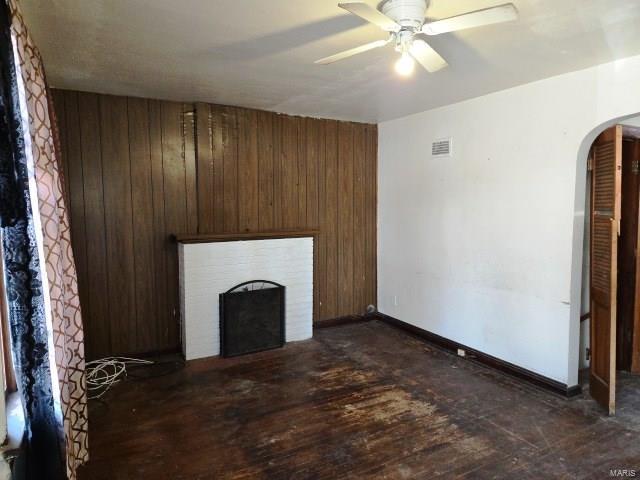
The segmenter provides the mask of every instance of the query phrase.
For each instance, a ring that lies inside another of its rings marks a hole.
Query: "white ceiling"
[[[397,56],[391,47],[375,50],[333,65],[317,66],[312,61],[347,48],[386,37],[385,33],[338,8],[335,0],[21,0],[26,21],[44,57],[48,77],[52,86],[107,93],[190,101],[203,101],[259,108],[293,114],[371,122],[387,120],[521,84],[640,53],[640,0],[513,0],[522,15],[518,22],[479,28],[430,38],[430,43],[449,61],[450,68],[434,74],[419,71],[410,79],[399,78],[391,68]],[[434,19],[498,4],[507,0],[433,0],[427,16]]]

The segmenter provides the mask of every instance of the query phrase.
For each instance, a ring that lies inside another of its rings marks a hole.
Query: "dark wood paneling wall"
[[[368,304],[376,303],[376,199],[377,126],[373,125],[296,117],[242,108],[204,104],[190,104],[54,90],[54,98],[60,127],[65,179],[70,205],[73,246],[77,264],[88,357],[176,349],[180,346],[176,247],[170,236],[176,233],[229,233],[308,229],[319,229],[315,251],[315,290],[314,317],[315,321],[364,312]]]
[[[73,248],[78,271],[78,282],[84,317],[86,349],[89,359],[112,354],[135,353],[175,349],[179,344],[176,248],[170,237],[173,232],[196,229],[197,217],[195,177],[195,153],[193,125],[192,105],[160,101],[54,90],[54,98],[60,129],[65,183],[70,203]]]
[[[367,305],[376,303],[376,203],[377,127],[373,125],[279,115],[269,112],[197,103],[196,107],[197,135],[198,233],[225,233],[312,229],[320,230],[315,252],[315,320],[323,320],[347,315],[364,313]]]

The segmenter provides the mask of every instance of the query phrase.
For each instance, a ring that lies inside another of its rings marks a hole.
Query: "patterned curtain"
[[[34,197],[30,188],[33,166],[30,150],[31,145],[24,101],[17,72],[10,29],[10,17],[6,2],[0,1],[0,189],[2,200],[0,207],[0,225],[2,229],[2,238],[12,351],[18,386],[22,399],[26,423],[25,476],[30,479],[45,478],[64,478],[60,423],[56,414],[53,389],[56,382],[52,381],[49,354],[49,331],[47,327],[45,301],[42,285],[41,257],[38,248],[38,230],[33,212]]]
[[[55,119],[40,54],[28,33],[17,0],[8,0],[11,16],[11,31],[26,102],[37,197],[37,218],[35,223],[40,225],[38,236],[41,240],[44,266],[46,274],[44,280],[46,290],[43,294],[48,301],[47,315],[55,355],[51,370],[57,373],[57,381],[53,385],[54,401],[59,401],[64,433],[64,450],[66,454],[66,471],[68,479],[76,479],[76,468],[88,460],[87,429],[87,414],[83,331],[75,265],[71,245],[69,219],[62,189],[61,174],[56,147],[59,143],[56,138]]]

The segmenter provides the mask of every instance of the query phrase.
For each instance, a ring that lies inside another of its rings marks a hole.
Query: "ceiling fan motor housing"
[[[424,22],[427,8],[428,8],[428,0],[387,0],[382,6],[382,13],[383,13],[394,20],[405,29],[420,29]]]

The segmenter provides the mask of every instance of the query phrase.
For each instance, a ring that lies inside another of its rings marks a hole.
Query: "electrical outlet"
[[[395,294],[393,297],[393,304],[396,308],[399,305],[398,298],[397,294],[396,296]]]
[[[457,351],[457,355],[461,357],[465,357],[466,355],[466,351],[463,349],[458,348]]]

